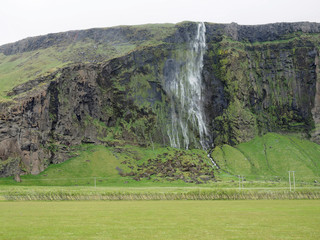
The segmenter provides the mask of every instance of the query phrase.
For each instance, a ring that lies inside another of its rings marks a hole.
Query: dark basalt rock
[[[166,127],[169,117],[170,97],[165,90],[170,80],[183,64],[183,59],[176,58],[180,50],[185,52],[185,46],[192,37],[197,25],[189,21],[173,26],[175,33],[164,39],[162,45],[139,48],[125,55],[98,64],[74,64],[47,75],[15,87],[9,94],[15,101],[0,103],[0,176],[14,176],[27,173],[37,174],[45,169],[48,165],[66,161],[72,154],[70,147],[83,143],[91,143],[115,146],[126,144],[149,146],[154,143],[169,145]],[[206,35],[207,49],[203,62],[202,81],[203,85],[202,94],[206,120],[213,142],[217,145],[225,143],[234,144],[250,140],[254,136],[270,131],[281,132],[299,132],[319,143],[320,129],[314,127],[320,124],[320,101],[319,42],[316,38],[306,37],[310,33],[320,33],[320,23],[281,23],[253,26],[243,26],[235,24],[214,24],[206,23]],[[152,40],[152,34],[142,29],[135,33],[130,27],[118,27],[107,29],[95,29],[54,34],[27,39],[0,47],[0,53],[7,55],[40,49],[59,44],[64,44],[89,38],[95,41],[116,41],[131,42]],[[194,179],[184,179],[192,182],[209,181],[207,176],[200,176],[197,166],[186,165],[175,159],[166,166],[157,165],[156,160],[150,160],[149,167],[141,166],[141,173],[128,173],[137,179],[148,178],[158,169],[166,177],[172,179],[183,179],[183,175],[174,173],[175,168],[187,172],[199,173]]]
[[[219,36],[225,35],[232,38],[233,40],[238,41],[260,42],[280,40],[288,39],[288,35],[296,32],[309,33],[320,33],[320,23],[302,22],[297,22],[295,23],[278,23],[259,25],[239,25],[235,23],[227,24],[211,24],[209,23],[206,25],[207,37],[209,41],[217,41]]]

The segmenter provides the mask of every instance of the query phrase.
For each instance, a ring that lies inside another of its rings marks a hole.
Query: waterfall
[[[204,114],[202,96],[202,80],[203,58],[206,48],[205,32],[206,30],[204,23],[198,23],[196,31],[193,38],[190,41],[184,56],[183,64],[175,69],[171,75],[170,79],[167,84],[166,90],[171,99],[171,123],[168,127],[167,131],[171,146],[177,148],[183,148],[188,149],[192,141],[196,146],[200,144],[203,149],[207,149],[209,135]]]

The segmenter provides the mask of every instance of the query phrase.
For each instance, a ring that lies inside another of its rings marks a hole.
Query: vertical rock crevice
[[[314,106],[311,111],[314,122],[315,127],[312,132],[312,140],[320,144],[320,77],[319,58],[319,51],[315,57],[315,62],[316,68],[315,66],[316,84],[316,88],[314,102]]]

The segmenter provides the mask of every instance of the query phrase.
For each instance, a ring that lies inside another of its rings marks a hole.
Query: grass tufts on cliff
[[[123,26],[111,28],[99,29],[93,29],[53,34],[31,38],[24,39],[15,43],[0,46],[0,101],[4,101],[9,98],[6,96],[14,87],[26,82],[49,74],[70,64],[77,63],[99,63],[107,61],[111,59],[125,55],[134,50],[159,45],[163,43],[164,39],[175,31],[174,24],[148,24],[137,26]]]

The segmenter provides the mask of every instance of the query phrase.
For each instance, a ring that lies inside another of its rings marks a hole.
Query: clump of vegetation
[[[182,150],[172,150],[174,151],[169,151],[162,154],[158,154],[155,158],[150,158],[143,162],[136,165],[136,167],[133,167],[134,161],[125,161],[121,163],[126,165],[133,170],[128,173],[123,173],[120,175],[127,176],[132,176],[135,180],[139,181],[143,178],[154,181],[159,181],[162,179],[169,181],[174,181],[181,180],[187,183],[194,183],[199,184],[204,183],[211,182],[215,180],[213,167],[209,163],[207,158],[204,158],[203,153],[202,155]]]

